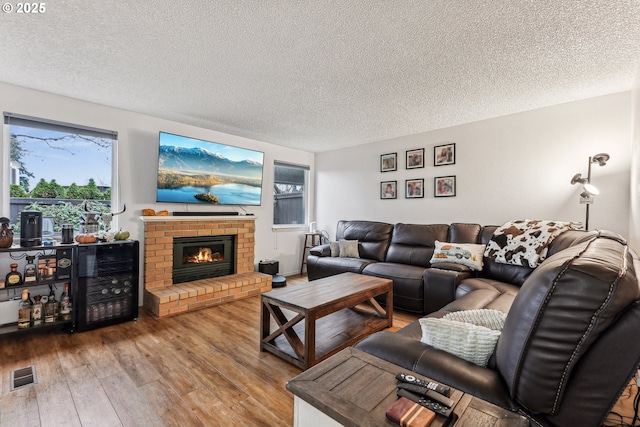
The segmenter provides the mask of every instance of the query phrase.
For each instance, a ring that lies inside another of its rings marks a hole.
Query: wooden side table
[[[307,232],[304,236],[301,264],[300,274],[303,274],[304,266],[306,263],[306,254],[307,250],[312,248],[321,244],[321,234],[317,232]]]
[[[353,348],[349,347],[302,373],[288,382],[285,387],[294,394],[294,427],[389,427],[395,425],[386,419],[385,412],[397,399],[396,374],[407,370],[376,357]],[[431,427],[507,426],[512,427],[529,427],[529,421],[518,413],[512,412],[453,388],[449,397],[454,400],[453,412],[450,420],[438,414]],[[416,374],[421,380],[426,378]]]

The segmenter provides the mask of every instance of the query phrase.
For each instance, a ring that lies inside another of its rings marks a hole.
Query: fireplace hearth
[[[235,262],[234,258],[235,248],[235,236],[231,235],[216,236],[180,237],[173,238],[173,263],[172,278],[174,284],[228,275],[235,273]]]

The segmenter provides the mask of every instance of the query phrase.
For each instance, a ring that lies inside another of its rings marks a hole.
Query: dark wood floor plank
[[[209,390],[204,388],[200,388],[183,397],[185,400],[207,427],[245,427],[249,425],[246,418],[245,418],[235,410],[227,406]]]
[[[139,388],[142,393],[151,407],[158,415],[167,427],[204,427],[205,425],[187,403],[163,380],[159,380],[146,384]]]

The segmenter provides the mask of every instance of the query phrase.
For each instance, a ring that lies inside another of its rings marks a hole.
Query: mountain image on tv
[[[263,166],[262,163],[250,158],[258,154],[261,161],[262,153],[215,143],[185,138],[187,140],[210,145],[204,148],[195,143],[189,146],[172,145],[162,140],[163,136],[174,138],[184,138],[174,135],[161,133],[161,142],[159,148],[157,186],[157,202],[209,203],[251,205],[260,205]],[[233,154],[233,160],[221,153],[226,150]]]

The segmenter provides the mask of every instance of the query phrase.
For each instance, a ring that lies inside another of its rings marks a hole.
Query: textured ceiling
[[[391,138],[630,89],[640,61],[640,0],[627,0],[197,0],[187,1],[57,0],[46,3],[45,13],[27,15],[14,12],[0,14],[0,81],[265,141],[315,152]]]

